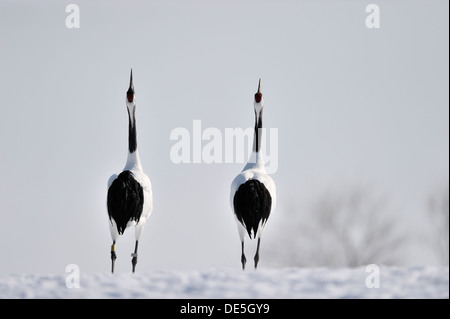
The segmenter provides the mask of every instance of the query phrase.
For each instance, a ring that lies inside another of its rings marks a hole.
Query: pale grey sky
[[[405,225],[421,225],[420,213],[430,193],[441,185],[448,184],[449,169],[448,26],[448,2],[443,0],[426,1],[140,1],[20,1],[0,0],[0,95],[2,99],[0,122],[0,214],[3,228],[0,234],[0,274],[30,272],[51,273],[64,272],[67,264],[77,263],[82,271],[110,271],[110,240],[106,207],[106,184],[110,175],[121,170],[126,162],[128,122],[125,101],[131,66],[134,73],[138,143],[142,164],[153,184],[154,208],[142,235],[137,270],[160,269],[240,268],[240,244],[229,201],[230,184],[244,164],[174,164],[170,158],[170,132],[179,126],[192,130],[193,120],[201,120],[202,128],[213,127],[220,129],[253,127],[252,99],[260,77],[265,100],[264,127],[279,129],[278,170],[273,176],[278,191],[277,208],[270,220],[263,239],[260,267],[267,267],[270,256],[264,255],[264,245],[269,245],[278,229],[269,225],[282,223],[284,209],[297,200],[306,200],[325,189],[347,184],[368,183],[388,194],[406,216]],[[118,243],[116,268],[118,272],[130,272],[134,233],[128,230]],[[381,29],[367,29],[365,7],[372,2],[380,6]],[[67,29],[65,8],[72,2],[80,7],[80,29]],[[431,263],[418,248],[408,263]]]

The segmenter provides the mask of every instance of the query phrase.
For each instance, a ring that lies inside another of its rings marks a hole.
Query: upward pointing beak
[[[261,83],[261,79],[259,79],[258,88],[257,94],[256,92],[254,97],[255,99],[256,104],[257,103],[260,103],[262,99],[262,94],[260,89]]]
[[[133,77],[132,70],[131,68],[130,79],[130,84],[129,88],[127,92],[127,99],[129,103],[133,102],[135,92],[134,91]]]

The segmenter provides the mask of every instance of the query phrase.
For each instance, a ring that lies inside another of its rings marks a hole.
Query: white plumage
[[[256,268],[259,261],[259,255],[260,239],[265,226],[271,212],[276,207],[276,189],[274,181],[266,172],[263,159],[261,154],[262,116],[264,102],[260,87],[261,82],[259,80],[258,91],[255,95],[254,107],[255,111],[255,131],[252,155],[241,173],[232,182],[230,194],[230,201],[238,227],[238,232],[240,237],[242,249],[241,261],[243,270],[245,269],[246,259],[244,251],[244,241],[247,233],[250,238],[258,237],[257,250],[254,259]]]
[[[126,102],[129,119],[129,140],[127,161],[123,171],[119,174],[115,174],[110,177],[108,181],[108,188],[107,205],[110,224],[109,225],[113,243],[111,247],[112,272],[114,272],[114,265],[117,257],[115,251],[115,245],[118,238],[128,227],[135,226],[135,236],[136,240],[134,253],[132,253],[132,270],[134,273],[137,260],[138,242],[140,238],[142,230],[153,209],[152,186],[149,178],[143,171],[137,147],[137,138],[135,112],[136,108],[135,95],[132,75],[131,71],[130,80],[130,86],[127,92]]]

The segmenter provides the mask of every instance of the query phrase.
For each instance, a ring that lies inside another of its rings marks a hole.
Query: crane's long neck
[[[253,146],[253,152],[258,153],[260,153],[261,146],[262,132],[262,109],[259,113],[255,111],[255,128]]]
[[[128,148],[128,156],[126,165],[125,169],[129,170],[134,169],[142,169],[137,147],[137,134],[136,127],[135,110],[133,107],[132,109],[128,108],[129,121],[129,125]]]
[[[134,153],[137,149],[137,140],[136,125],[135,112],[134,108],[133,110],[128,109],[129,121],[129,138],[128,136],[129,141],[129,145],[128,150],[129,148],[129,153]]]
[[[247,164],[244,168],[244,170],[249,169],[253,169],[256,167],[263,168],[264,166],[264,162],[261,153],[262,128],[262,110],[258,111],[257,113],[255,109],[255,126],[253,146],[252,153]]]

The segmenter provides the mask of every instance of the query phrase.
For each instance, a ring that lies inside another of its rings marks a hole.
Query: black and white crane
[[[113,242],[111,248],[111,257],[112,263],[111,272],[114,273],[114,267],[116,258],[115,245],[118,237],[124,233],[125,229],[131,226],[135,226],[135,249],[132,255],[132,270],[134,274],[137,261],[138,244],[144,224],[152,212],[153,204],[151,183],[149,178],[143,171],[137,147],[136,119],[135,117],[136,105],[132,71],[131,69],[129,90],[126,93],[126,103],[129,121],[128,151],[128,155],[125,167],[121,173],[112,175],[108,181],[107,206],[111,236]]]
[[[259,260],[259,252],[261,236],[267,221],[276,204],[276,189],[274,181],[266,172],[261,152],[262,122],[262,117],[264,101],[261,91],[261,79],[259,79],[258,90],[254,97],[255,127],[252,153],[249,161],[246,165],[243,170],[232,182],[230,198],[236,221],[241,242],[241,247],[242,251],[241,260],[243,270],[245,269],[246,259],[244,249],[244,241],[247,232],[250,239],[258,237],[256,253],[254,257],[254,265],[256,270]]]

